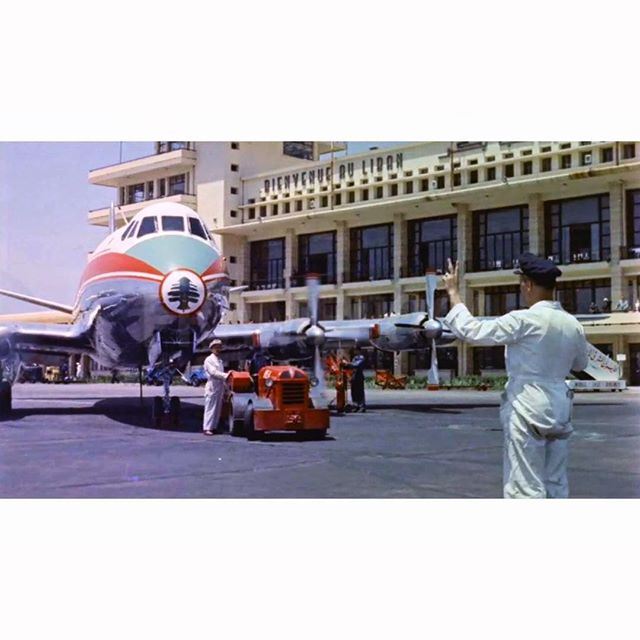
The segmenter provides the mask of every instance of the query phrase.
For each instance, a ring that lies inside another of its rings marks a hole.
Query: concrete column
[[[287,229],[285,233],[284,272],[284,283],[285,289],[289,289],[292,285],[292,275],[296,270],[297,266],[296,253],[297,255],[296,246],[296,238],[294,229]]]
[[[408,275],[403,273],[406,263],[407,243],[406,234],[407,225],[404,213],[393,213],[393,266],[394,280],[396,281],[401,277]]]
[[[469,306],[472,302],[468,297],[468,288],[466,282],[466,277],[467,269],[472,270],[473,249],[472,242],[472,213],[467,204],[456,204],[457,218],[457,251],[459,267],[459,277],[460,293],[463,301]]]
[[[544,207],[541,195],[537,193],[529,194],[528,202],[529,220],[529,251],[536,255],[542,255],[545,253],[544,240]]]
[[[240,294],[237,301],[237,308],[236,315],[241,323],[245,323],[248,321],[247,308],[246,302],[244,297]]]
[[[346,297],[342,288],[340,286],[336,291],[336,320],[345,320],[345,301]]]
[[[465,343],[458,342],[458,366],[459,376],[469,375],[473,373],[473,347]]]
[[[349,261],[349,230],[345,221],[336,221],[336,268],[337,286],[339,292],[344,282],[348,281]],[[338,305],[340,304],[338,300]]]
[[[238,252],[241,259],[241,263],[239,266],[240,272],[242,276],[242,281],[248,285],[250,284],[251,254],[251,244],[247,238],[243,238],[244,243],[241,251]]]
[[[477,297],[477,315],[483,316],[488,314],[485,305],[485,291],[483,287],[479,289],[475,290]]]
[[[611,284],[611,294],[612,306],[614,306],[623,295],[626,295],[626,285],[620,264],[620,248],[623,244],[624,210],[624,185],[623,181],[617,181],[609,184],[610,229],[610,234],[611,258],[610,262]]]

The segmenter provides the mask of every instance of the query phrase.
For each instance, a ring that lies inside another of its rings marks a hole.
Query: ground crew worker
[[[355,412],[361,411],[366,413],[364,369],[366,362],[364,357],[359,349],[356,349],[351,362],[344,364],[344,368],[353,370],[353,374],[350,381],[351,387],[351,394],[352,402],[356,407],[352,410]]]
[[[231,372],[225,374],[222,361],[219,356],[223,342],[219,339],[213,339],[208,346],[212,352],[206,359],[204,363],[204,370],[208,378],[208,380],[205,386],[204,401],[203,434],[210,436],[218,431],[218,424],[222,407],[226,392],[226,383]]]
[[[458,265],[453,266],[450,259],[444,281],[452,306],[445,321],[457,338],[474,345],[504,345],[508,381],[502,396],[500,417],[504,432],[504,498],[566,498],[569,494],[567,475],[568,439],[572,431],[571,420],[572,393],[564,381],[571,370],[582,371],[588,364],[588,346],[581,324],[571,315],[563,310],[559,302],[553,300],[555,281],[562,272],[550,261],[526,252],[519,260],[519,267],[521,300],[527,308],[510,312],[496,319],[481,321],[473,317],[461,300],[458,287]]]

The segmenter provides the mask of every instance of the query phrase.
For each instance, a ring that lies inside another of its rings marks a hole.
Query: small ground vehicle
[[[257,376],[258,382],[256,391],[253,379],[248,372],[232,372],[231,391],[221,421],[227,420],[231,434],[235,436],[243,436],[251,440],[256,439],[263,433],[273,431],[289,431],[321,438],[325,437],[329,427],[330,413],[327,408],[316,408],[310,395],[311,381],[307,373],[294,366],[271,366],[262,367]]]
[[[44,374],[44,381],[50,383],[58,383],[62,381],[61,370],[60,372],[60,367],[56,366],[46,366]]]
[[[207,376],[205,372],[203,367],[193,367],[187,379],[189,383],[193,386],[200,386],[206,384],[207,380]]]
[[[23,365],[20,370],[20,376],[18,381],[24,383],[29,383],[44,382],[43,368],[39,365],[35,364],[29,365]]]

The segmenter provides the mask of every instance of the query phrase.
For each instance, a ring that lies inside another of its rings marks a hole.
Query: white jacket
[[[445,322],[457,338],[474,345],[490,346],[505,345],[506,370],[509,378],[503,399],[535,429],[550,434],[569,434],[572,430],[570,423],[571,413],[571,396],[565,381],[571,370],[582,371],[588,364],[588,347],[583,328],[576,318],[564,311],[558,301],[540,301],[528,309],[513,311],[496,319],[481,320],[474,318],[463,303],[455,305],[445,318]]]

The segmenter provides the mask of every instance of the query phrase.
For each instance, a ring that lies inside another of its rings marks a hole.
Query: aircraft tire
[[[234,414],[233,409],[233,403],[231,403],[229,420],[230,434],[235,437],[240,437],[244,436],[244,417],[242,414],[239,416]]]
[[[0,384],[0,419],[8,417],[11,411],[12,407],[12,393],[11,384],[7,381],[2,381]]]
[[[156,428],[162,428],[163,424],[163,401],[161,397],[157,396],[153,398],[151,415],[152,425]]]
[[[172,428],[179,428],[181,425],[181,401],[179,397],[171,397],[170,402],[170,420]]]

